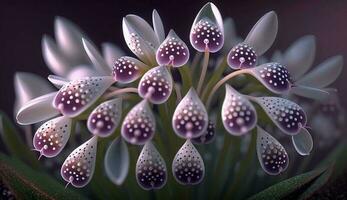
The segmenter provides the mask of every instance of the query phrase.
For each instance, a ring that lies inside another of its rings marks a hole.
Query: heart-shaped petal
[[[127,176],[129,170],[130,160],[128,148],[126,144],[122,138],[121,137],[117,137],[111,144],[108,148],[106,152],[104,161],[105,171],[107,176],[113,183],[117,185],[121,185],[125,180]]]
[[[185,43],[179,38],[173,30],[170,30],[169,34],[159,47],[156,53],[156,58],[159,65],[171,65],[174,67],[179,67],[187,63],[187,62],[189,58],[189,50]]]
[[[112,85],[114,81],[112,77],[104,76],[102,77],[88,77],[76,80],[71,81],[67,84],[62,87],[59,91],[55,97],[53,105],[63,114],[70,117],[76,117],[84,111],[96,101],[106,90],[108,88]]]
[[[172,120],[172,126],[174,130],[177,135],[183,138],[189,139],[198,137],[202,135],[206,130],[208,123],[208,117],[207,112],[204,105],[199,98],[194,88],[191,88],[181,101],[177,106],[173,115]]]
[[[300,106],[293,102],[286,99],[281,98],[277,97],[256,97],[252,99],[254,99],[264,110],[273,122],[285,133],[290,135],[294,135],[298,133],[301,129],[301,128],[306,126],[307,119],[304,110]]]
[[[143,98],[148,99],[151,103],[156,104],[161,104],[167,101],[171,94],[173,86],[173,82],[171,74],[165,66],[157,66],[146,72],[142,77],[139,83],[138,87],[139,95]]]
[[[193,138],[192,141],[193,143],[198,144],[206,144],[210,143],[214,140],[215,136],[215,124],[211,121],[209,119],[209,122],[205,132],[200,136],[196,138]]]
[[[236,69],[250,68],[255,66],[257,62],[257,57],[256,53],[251,46],[248,45],[244,43],[241,43],[232,48],[228,54],[227,60],[228,64],[231,68]]]
[[[120,122],[122,110],[122,101],[120,98],[116,98],[102,103],[94,109],[91,113],[88,118],[87,125],[90,132],[100,137],[106,137],[112,134],[115,130]]]
[[[203,8],[199,12],[196,17],[191,28],[190,35],[190,41],[192,45],[197,51],[201,52],[208,51],[213,53],[219,51],[222,47],[224,43],[224,31],[222,18],[220,13],[217,7],[213,3],[209,2],[203,6]]]
[[[142,74],[142,72],[149,67],[140,61],[134,58],[126,56],[123,56],[115,60],[112,73],[114,78],[117,82],[124,83],[129,83],[134,81],[139,78]]]
[[[291,78],[289,73],[285,66],[282,65],[278,63],[266,63],[254,68],[248,69],[246,70],[252,75],[256,78],[267,88],[271,91],[275,93],[283,93],[288,92],[292,84],[291,83]]]
[[[90,139],[74,150],[66,159],[63,164],[61,168],[61,175],[64,180],[75,187],[81,188],[87,185],[90,181],[93,175],[95,167],[96,156],[97,148],[97,137],[95,136]]]
[[[102,44],[102,53],[106,63],[112,68],[114,64],[115,60],[123,56],[125,56],[125,53],[117,46],[111,43],[107,42]]]
[[[144,145],[144,146],[140,154],[136,164],[136,178],[137,182],[141,188],[146,189],[144,190],[158,189],[162,188],[166,183],[167,179],[167,170],[166,165],[164,160],[153,144],[149,141]]]
[[[203,180],[205,173],[205,168],[203,160],[201,156],[190,140],[187,140],[175,155],[172,165],[172,171],[176,181],[183,185],[194,185],[198,184]]]
[[[40,152],[40,158],[42,155],[49,158],[57,156],[65,146],[70,136],[72,120],[64,116],[61,116],[48,121],[40,126],[37,130],[33,138],[33,145],[36,151]]]
[[[150,107],[149,106],[147,101],[146,100],[142,100],[142,101],[131,109],[125,118],[122,124],[121,133],[124,139],[128,142],[132,144],[141,145],[152,139],[154,135],[155,131],[155,119]]]
[[[98,75],[102,75],[104,76],[111,75],[111,67],[107,64],[102,56],[94,44],[93,44],[88,40],[84,38],[82,38],[83,46],[89,58],[93,64],[93,66],[98,73]]]
[[[272,45],[276,37],[278,28],[278,21],[276,13],[274,11],[270,11],[263,16],[258,21],[253,27],[252,29],[247,36],[244,42],[249,45],[251,46],[258,56],[260,56],[266,52]]]
[[[245,134],[255,127],[257,120],[257,115],[254,107],[250,101],[245,97],[239,93],[229,85],[226,85],[226,89],[225,98],[223,103],[221,115],[224,127],[230,134],[238,136]]]
[[[299,133],[293,136],[292,137],[292,142],[295,148],[298,153],[299,154],[303,156],[309,155],[313,148],[313,141],[312,137],[306,128],[302,128]]]
[[[289,160],[288,155],[285,149],[284,148],[277,140],[264,130],[262,128],[258,127],[257,134],[257,146],[256,144],[258,159],[261,165],[261,166],[265,172],[271,175],[277,175],[281,173],[286,170],[289,164]]]

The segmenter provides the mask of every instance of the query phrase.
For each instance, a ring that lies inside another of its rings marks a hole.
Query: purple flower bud
[[[192,141],[193,143],[198,144],[207,144],[213,141],[215,137],[215,124],[211,121],[209,121],[206,131],[200,136],[196,138],[193,138]]]
[[[241,43],[232,48],[228,54],[227,60],[228,64],[231,68],[236,69],[250,68],[255,66],[257,61],[257,56],[255,52],[252,47],[244,43]]]
[[[129,83],[134,81],[140,77],[142,72],[144,69],[149,67],[137,59],[130,57],[125,56],[118,58],[114,63],[113,70],[112,72],[114,80],[121,83]]]

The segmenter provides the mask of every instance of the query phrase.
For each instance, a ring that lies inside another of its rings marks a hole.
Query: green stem
[[[208,66],[209,60],[209,51],[205,51],[204,54],[203,66],[202,69],[200,77],[197,88],[197,93],[200,94],[201,92],[202,87],[206,74]]]
[[[102,98],[105,99],[109,99],[118,95],[120,95],[128,93],[138,93],[138,89],[136,88],[124,88],[120,89],[117,89],[104,95]]]

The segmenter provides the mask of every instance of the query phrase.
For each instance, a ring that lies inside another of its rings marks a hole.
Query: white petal
[[[284,148],[277,140],[264,130],[258,126],[257,133],[257,151],[258,159],[261,165],[261,166],[265,172],[271,175],[277,175],[281,173],[286,170],[289,164],[289,160],[288,155],[285,149]]]
[[[65,55],[56,44],[50,36],[44,35],[42,39],[42,52],[44,60],[49,69],[55,74],[62,76],[66,76],[72,68],[72,64]]]
[[[107,176],[114,184],[118,185],[122,185],[126,178],[129,170],[130,161],[128,148],[126,144],[122,139],[121,137],[117,137],[110,145],[107,150],[105,156],[104,162],[105,170]]]
[[[283,63],[282,60],[283,62],[283,55],[281,51],[277,50],[276,49],[272,55],[271,59],[270,59],[272,62]]]
[[[298,153],[299,154],[303,156],[309,155],[311,151],[313,148],[313,141],[312,137],[308,131],[304,128],[302,128],[298,134],[293,136],[292,137],[292,142],[295,148]]]
[[[297,84],[308,86],[321,88],[329,85],[335,81],[341,73],[343,65],[343,57],[340,55],[329,58],[315,68],[310,72],[299,80],[298,79]]]
[[[46,120],[55,116],[59,114],[59,111],[53,107],[52,103],[54,98],[57,93],[58,92],[53,92],[36,98],[31,100],[21,107],[17,114],[16,118],[18,123],[22,125],[34,124],[35,123]]]
[[[224,30],[223,21],[220,13],[218,9],[213,3],[209,2],[210,3],[206,3],[200,10],[195,19],[193,23],[194,24],[198,23],[201,19],[205,18],[209,18],[210,20],[216,24],[223,34],[224,34]]]
[[[285,52],[283,56],[283,60],[282,63],[286,66],[288,70],[291,74],[294,80],[298,80],[301,76],[307,72],[312,65],[315,57],[316,48],[316,44],[315,37],[311,35],[309,35],[300,38],[293,43]]]
[[[160,16],[157,11],[157,10],[154,9],[152,13],[152,20],[155,33],[159,41],[160,44],[163,40],[164,42],[165,37],[165,33],[163,24]]]
[[[330,93],[324,90],[310,87],[299,85],[297,85],[292,87],[291,86],[290,93],[292,93],[299,96],[306,97],[311,99],[320,100],[324,100],[328,98],[329,98]]]
[[[90,63],[87,55],[84,50],[82,42],[82,38],[88,38],[80,29],[79,27],[70,21],[65,18],[61,17],[56,17],[55,22],[55,37],[57,41],[57,43],[61,50],[64,54],[69,60],[74,65]]]
[[[69,80],[59,76],[53,75],[49,75],[48,78],[49,81],[55,86],[60,89],[61,87],[69,82]]]
[[[115,60],[123,56],[125,56],[125,53],[117,46],[111,43],[103,43],[102,46],[102,50],[103,56],[106,62],[109,66],[111,68],[113,67]]]
[[[98,71],[100,75],[111,75],[111,69],[99,52],[97,49],[91,42],[84,38],[82,38],[83,45],[86,52],[94,66],[97,72]]]
[[[245,40],[245,44],[246,43],[253,47],[253,48],[257,54],[259,56],[265,53],[272,45],[276,37],[278,28],[278,21],[276,13],[273,11],[266,13],[262,18],[261,17],[258,21],[253,27],[252,29],[247,36]]]
[[[67,76],[67,79],[71,80],[75,80],[88,77],[97,76],[98,76],[99,73],[97,71],[93,70],[91,66],[85,65],[78,65],[80,66],[75,66],[69,73]]]

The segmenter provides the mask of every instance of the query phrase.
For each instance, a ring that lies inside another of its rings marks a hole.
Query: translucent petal
[[[243,96],[230,86],[226,84],[226,91],[224,100],[222,108],[221,117],[225,128],[230,134],[238,136],[243,135],[247,133],[256,126],[257,119],[257,115],[254,107],[251,103],[247,98]]]
[[[48,78],[49,81],[55,86],[60,89],[63,86],[69,82],[69,80],[59,76],[53,75],[49,75]]]
[[[278,28],[278,21],[276,13],[273,11],[269,11],[271,12],[266,13],[263,17],[259,19],[247,36],[244,42],[249,45],[254,49],[258,56],[259,56],[265,53],[272,45],[276,37]]]
[[[154,9],[152,13],[152,20],[155,33],[159,41],[159,43],[163,42],[165,38],[165,33],[163,24],[160,16],[157,11],[157,10]]]
[[[304,110],[300,106],[293,102],[286,99],[281,98],[277,97],[256,97],[252,99],[254,99],[264,110],[273,122],[285,133],[290,135],[294,135],[298,133],[302,127],[306,126],[307,119]]]
[[[94,109],[91,113],[88,118],[87,125],[88,128],[91,133],[100,137],[106,137],[112,134],[118,126],[119,123],[121,119],[122,109],[122,101],[120,98],[116,98],[104,102],[102,103]]]
[[[298,134],[293,136],[292,137],[292,142],[298,154],[302,155],[303,156],[309,155],[310,153],[313,148],[313,141],[312,137],[306,128],[302,128]]]
[[[43,156],[51,158],[57,156],[62,150],[65,146],[70,136],[72,120],[64,116],[63,116],[52,119],[46,122],[38,128],[34,136],[33,141],[33,145],[35,149],[40,152],[40,158],[43,154]]]
[[[121,133],[124,139],[128,142],[132,144],[141,145],[145,144],[147,141],[151,140],[154,135],[156,126],[155,119],[151,109],[148,104],[147,100],[142,100],[142,101],[131,109],[125,118],[122,124]]]
[[[185,64],[186,64],[189,59],[189,50],[185,43],[179,38],[173,30],[170,30],[169,34],[159,47],[156,53],[156,59],[159,65],[171,65],[174,67],[179,67]]]
[[[19,110],[16,117],[18,123],[22,125],[27,125],[32,124],[49,119],[59,114],[59,111],[52,106],[52,103],[57,93],[58,92],[53,92],[45,95],[43,95],[29,101],[22,106]]]
[[[329,92],[328,92],[324,90],[310,87],[298,85],[291,87],[290,92],[291,93],[300,96],[312,99],[319,100],[324,100],[328,98],[329,98],[330,95]]]
[[[111,67],[106,63],[104,59],[100,53],[97,49],[91,42],[84,38],[82,38],[83,45],[86,52],[89,58],[93,64],[96,71],[99,72],[99,75],[111,75]]]
[[[291,83],[291,77],[286,67],[278,63],[266,63],[254,68],[248,69],[247,70],[256,78],[267,88],[271,91],[275,93],[284,93],[288,92],[292,84]]]
[[[241,43],[232,48],[228,54],[227,59],[228,64],[231,68],[236,69],[251,68],[255,66],[257,62],[257,55],[253,48],[247,44],[243,43]]]
[[[148,99],[151,103],[156,104],[161,104],[167,101],[171,94],[173,86],[173,82],[171,74],[165,66],[157,66],[146,72],[142,77],[138,85],[138,87],[139,95],[143,98],[144,98]]]
[[[113,74],[114,79],[118,82],[125,83],[129,83],[134,81],[140,77],[145,69],[149,67],[140,61],[134,58],[126,56],[123,56],[114,61],[112,74]]]
[[[270,175],[277,175],[281,173],[286,170],[289,164],[289,160],[288,155],[285,149],[284,148],[277,140],[264,130],[262,128],[258,127],[257,134],[257,151],[258,159],[264,171]]]
[[[44,35],[42,39],[42,52],[44,60],[49,69],[55,74],[62,76],[66,76],[72,68],[72,64],[61,50],[56,44],[50,36]]]
[[[224,32],[223,21],[220,13],[217,7],[213,3],[209,2],[203,6],[203,8],[199,12],[196,17],[191,28],[190,33],[190,41],[193,47],[198,51],[203,52],[206,50],[213,53],[219,51],[222,47],[224,43]]]
[[[277,50],[276,49],[272,55],[271,59],[269,59],[273,62],[282,63],[284,58],[282,57],[284,56],[281,51]],[[288,71],[290,71],[289,67],[287,67],[288,69]]]
[[[63,164],[61,168],[61,175],[64,180],[75,187],[80,188],[84,187],[89,183],[92,178],[94,172],[95,166],[96,157],[97,149],[97,137],[95,136],[90,139],[74,150],[66,159]]]
[[[102,50],[103,56],[105,60],[106,63],[112,68],[114,64],[115,60],[123,56],[125,56],[125,53],[117,46],[111,43],[106,42],[108,43],[102,43]]]
[[[177,106],[173,115],[172,120],[172,126],[174,130],[177,135],[183,138],[189,139],[198,137],[202,135],[206,130],[208,123],[208,117],[207,112],[204,105],[201,101],[196,92],[194,88],[191,88],[181,101]]]
[[[144,190],[159,189],[161,188],[166,184],[167,180],[167,168],[164,160],[153,144],[149,140],[144,146],[140,154],[136,164],[136,178],[137,182],[141,188],[146,189]]]
[[[292,76],[294,80],[298,80],[301,76],[307,72],[312,65],[315,57],[316,48],[316,44],[315,37],[311,35],[309,35],[300,38],[293,43],[285,52],[283,56],[283,61],[281,62],[285,65]]]
[[[76,80],[71,81],[60,89],[55,98],[53,103],[54,107],[58,109],[64,115],[71,117],[76,117],[91,106],[106,90],[108,88],[112,85],[114,81],[111,76],[105,76],[101,77],[88,77]]]
[[[105,156],[104,162],[105,170],[107,176],[114,184],[118,185],[122,185],[126,178],[129,170],[130,160],[128,148],[126,144],[122,138],[121,137],[117,137],[110,145],[107,150]]]
[[[223,20],[224,24],[223,26],[224,28],[225,36],[224,40],[225,40],[224,44],[223,49],[224,52],[228,52],[232,47],[238,43],[240,38],[239,39],[236,33],[236,29],[234,21],[231,17],[229,17]]]
[[[314,69],[299,80],[298,79],[297,84],[313,87],[321,88],[329,85],[335,81],[341,73],[343,65],[343,57],[340,55],[329,58],[329,59],[326,60]]]
[[[203,180],[205,173],[205,168],[203,160],[201,156],[190,140],[187,140],[179,150],[176,154],[173,160],[172,167],[172,171],[175,178],[177,182],[183,185],[194,185],[198,184]]]
[[[215,132],[215,124],[211,121],[209,119],[209,121],[206,131],[200,136],[196,138],[193,138],[192,141],[193,143],[198,144],[206,144],[210,143],[214,140],[216,135]]]
[[[67,79],[72,80],[76,80],[88,77],[97,76],[98,76],[99,73],[94,70],[91,66],[83,65],[78,65],[80,66],[75,66],[69,73],[67,77]]]

